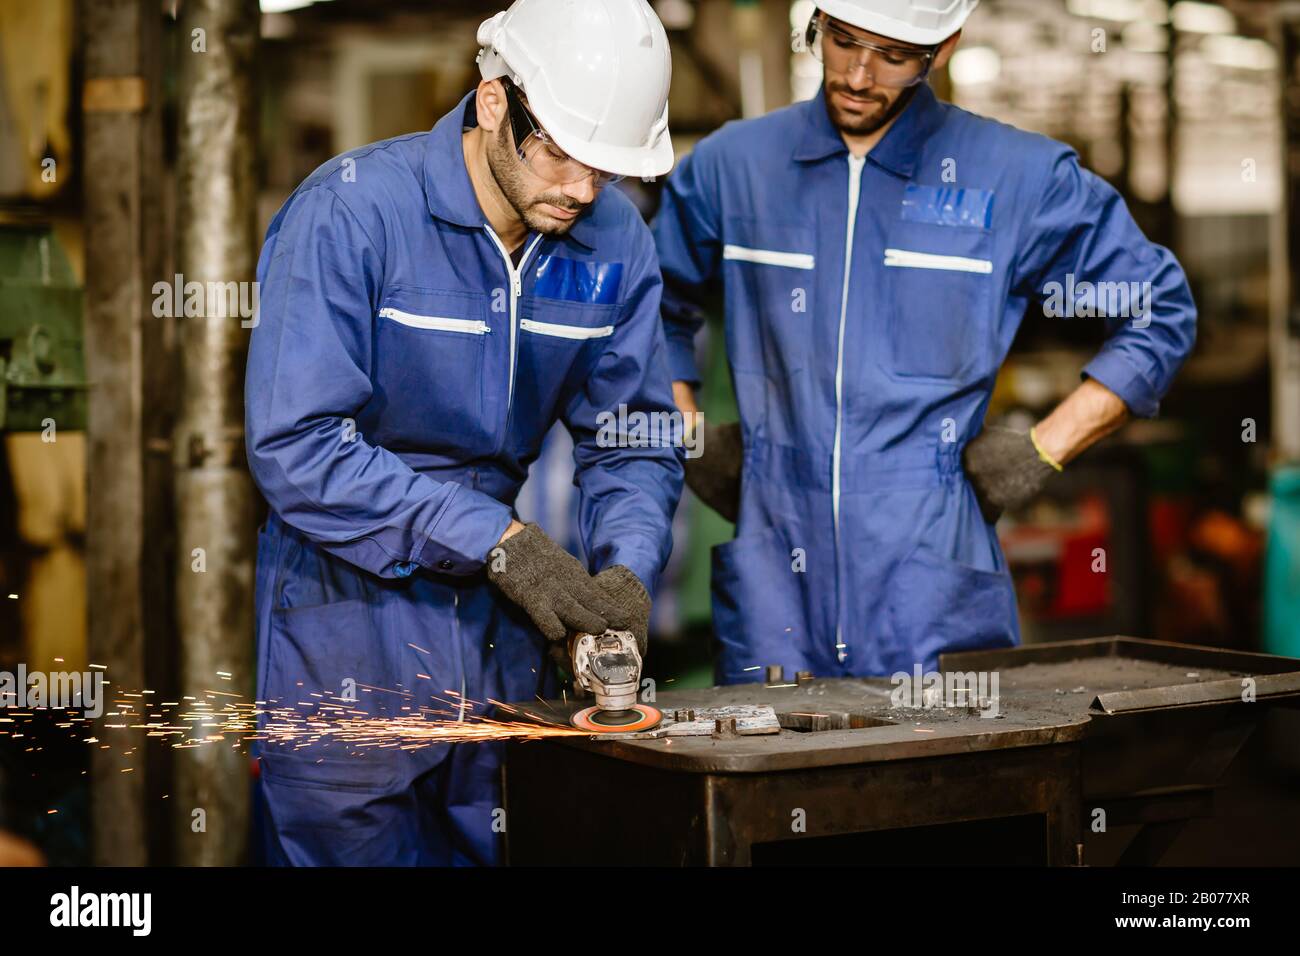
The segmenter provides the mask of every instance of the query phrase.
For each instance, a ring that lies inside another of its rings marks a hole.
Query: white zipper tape
[[[865,157],[857,157],[850,154],[848,158],[848,216],[845,240],[844,272],[837,340],[837,354],[835,380],[836,412],[832,456],[832,504],[836,561],[836,579],[838,583],[842,562],[842,550],[840,514],[841,494],[841,469],[843,418],[844,349],[853,255],[853,244]],[[836,614],[836,648],[838,660],[842,663],[847,657],[843,635],[843,598],[839,597]]]
[[[926,253],[896,249],[885,249],[884,266],[967,272],[982,274],[992,274],[992,264],[990,260]]]
[[[489,326],[484,321],[419,315],[406,312],[390,307],[386,307],[380,310],[380,316],[410,327],[430,330],[447,331],[480,335],[490,332]]]
[[[541,322],[523,318],[520,322],[520,329],[538,334],[569,339],[582,340],[607,337],[613,334],[614,326],[587,327]]]
[[[805,254],[749,248],[728,244],[724,246],[723,255],[724,260],[742,261],[765,265],[779,266],[805,270],[815,269],[815,257],[810,254]]]

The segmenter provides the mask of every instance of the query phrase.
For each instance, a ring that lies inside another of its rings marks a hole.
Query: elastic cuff
[[[1118,351],[1101,351],[1082,371],[1081,378],[1092,378],[1120,397],[1133,415],[1145,418],[1155,417],[1159,410],[1159,396],[1142,372]]]
[[[455,490],[441,509],[424,543],[412,559],[426,569],[442,573],[465,575],[474,573],[483,566],[513,518],[510,507],[483,493],[458,484]]]
[[[684,381],[695,387],[699,387],[701,379],[695,359],[693,343],[689,342],[684,343],[668,338],[668,361],[670,373],[674,381]]]
[[[1042,447],[1038,441],[1036,434],[1035,428],[1030,428],[1029,435],[1031,442],[1041,461],[1047,464],[1058,472],[1063,472],[1063,466],[1048,454]]]

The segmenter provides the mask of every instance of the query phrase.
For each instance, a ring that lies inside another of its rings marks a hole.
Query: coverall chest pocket
[[[619,306],[578,303],[536,297],[522,309],[519,327],[519,357],[516,406],[517,413],[527,408],[547,418],[567,383],[585,379],[614,334]]]
[[[948,383],[968,381],[985,372],[996,336],[992,291],[996,281],[992,232],[984,228],[903,221],[896,223],[883,254],[883,271],[886,283],[887,349],[884,358],[885,371],[893,377]]]
[[[386,290],[376,321],[374,375],[377,397],[383,399],[386,430],[417,446],[441,446],[474,451],[490,439],[484,408],[485,360],[488,338],[508,333],[504,323],[497,329],[487,323],[486,300],[482,294],[397,287]]]
[[[815,257],[815,230],[812,224],[728,217],[723,252],[726,299],[731,320],[727,327],[728,353],[734,369],[758,374],[781,379],[805,367],[813,334]]]

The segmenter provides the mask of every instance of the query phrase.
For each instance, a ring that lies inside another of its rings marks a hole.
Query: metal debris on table
[[[648,730],[622,733],[602,732],[602,738],[623,739],[651,739],[669,737],[708,736],[749,736],[779,733],[781,729],[775,709],[766,705],[731,705],[711,707],[666,709],[658,726]]]

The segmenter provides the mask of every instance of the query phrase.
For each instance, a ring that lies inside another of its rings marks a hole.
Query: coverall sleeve
[[[663,278],[662,315],[668,350],[668,361],[672,379],[699,386],[700,378],[694,355],[694,339],[705,320],[704,303],[718,272],[721,256],[718,192],[711,171],[713,163],[706,141],[681,161],[666,183],[661,206],[652,226]]]
[[[259,267],[260,317],[251,339],[246,380],[246,422],[248,458],[253,477],[272,508],[286,522],[327,551],[379,576],[406,577],[418,566],[445,573],[470,574],[481,566],[511,520],[511,509],[485,494],[452,482],[443,483],[419,474],[389,450],[371,444],[356,430],[355,418],[371,397],[372,326],[383,275],[383,250],[339,196],[322,184],[295,198]]]
[[[591,573],[620,564],[634,572],[652,595],[672,547],[671,524],[683,487],[680,417],[673,404],[664,333],[659,314],[662,284],[649,234],[640,226],[646,238],[632,271],[632,281],[614,332],[590,375],[567,398],[563,419],[574,441],[575,483],[580,490],[579,525]]]
[[[1093,296],[1095,312],[1105,323],[1108,341],[1081,372],[1117,394],[1135,416],[1154,417],[1179,368],[1192,350],[1196,336],[1196,309],[1184,271],[1170,251],[1148,240],[1133,219],[1121,196],[1106,182],[1079,165],[1076,153],[1066,149],[1055,157],[1022,247],[1024,251],[1017,272],[1018,289],[1032,298],[1047,299],[1053,290]]]

